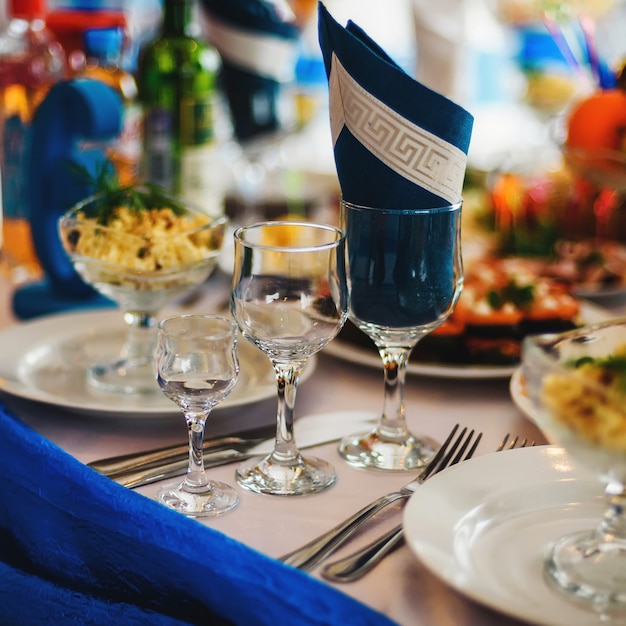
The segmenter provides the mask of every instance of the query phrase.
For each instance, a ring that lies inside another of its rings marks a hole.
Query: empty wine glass
[[[547,546],[544,558],[544,570],[548,581],[572,600],[586,605],[607,617],[619,613],[623,620],[626,610],[626,518],[624,511],[626,486],[626,318],[618,318],[595,326],[585,327],[557,335],[537,335],[526,338],[523,345],[522,372],[526,389],[534,408],[537,422],[553,443],[564,447],[569,455],[596,474],[604,485],[606,501],[606,512],[595,522],[586,519],[579,529],[556,538]]]
[[[209,315],[180,315],[164,319],[158,324],[155,364],[158,383],[165,395],[180,407],[187,422],[189,437],[189,463],[186,476],[182,482],[166,486],[158,492],[157,499],[169,507],[192,517],[217,516],[234,508],[238,502],[238,495],[232,487],[221,482],[209,480],[205,473],[203,458],[203,440],[206,421],[212,409],[229,395],[236,383],[239,372],[239,362],[237,356],[237,326],[232,319]]]
[[[435,208],[418,208],[407,210],[358,206],[342,200],[341,219],[346,233],[349,289],[349,319],[373,340],[382,358],[384,369],[384,399],[382,415],[372,432],[355,434],[344,439],[339,446],[340,455],[353,466],[386,470],[413,470],[426,464],[438,446],[431,438],[415,437],[408,430],[403,396],[407,365],[411,351],[420,339],[435,329],[451,314],[461,292],[463,281],[460,241],[461,203]]]
[[[298,495],[318,492],[332,485],[336,479],[335,469],[326,461],[302,456],[297,447],[294,435],[294,407],[299,376],[308,359],[320,350],[338,334],[347,317],[347,288],[345,270],[345,240],[343,232],[334,226],[304,222],[259,222],[237,229],[234,234],[235,255],[231,309],[243,336],[267,355],[275,371],[278,391],[277,429],[274,450],[266,457],[245,462],[238,467],[236,474],[239,484],[253,492],[277,495]]]

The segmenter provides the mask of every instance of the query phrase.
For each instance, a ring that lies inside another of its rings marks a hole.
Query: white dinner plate
[[[406,541],[424,566],[457,591],[491,608],[519,619],[542,626],[561,626],[568,624],[579,626],[599,626],[603,623],[599,616],[573,603],[559,591],[552,588],[543,576],[543,554],[547,545],[564,534],[597,526],[604,511],[603,487],[597,477],[573,461],[563,449],[555,446],[539,446],[492,453],[455,465],[435,476],[419,487],[405,507],[403,522]]]
[[[406,373],[418,375],[442,378],[465,379],[476,379],[507,378],[512,374],[516,367],[515,365],[508,366],[492,365],[465,365],[438,363],[414,362],[409,361]],[[382,360],[375,352],[341,339],[335,339],[324,348],[324,353],[358,365],[362,365],[382,370]]]
[[[621,286],[609,287],[600,287],[594,288],[581,286],[573,288],[573,292],[577,297],[588,299],[601,305],[607,303],[615,303],[626,299],[626,286],[620,285]]]
[[[125,335],[125,327],[120,310],[102,310],[46,316],[9,327],[0,332],[0,390],[17,397],[46,403],[84,414],[100,416],[122,415],[126,417],[147,418],[178,416],[181,410],[158,390],[153,394],[130,396],[99,393],[87,386],[84,374],[85,368],[99,358],[117,356]],[[277,395],[275,375],[267,357],[244,339],[240,339],[238,346],[240,376],[232,392],[215,410],[237,407],[263,400]],[[299,381],[305,381],[315,369],[317,359],[313,356]]]
[[[406,371],[410,374],[442,378],[465,379],[499,379],[511,377],[519,365],[491,365],[469,364],[465,365],[441,363],[422,362],[410,360]],[[357,364],[382,369],[382,362],[380,358],[374,351],[338,338],[331,342],[324,348],[324,352],[338,358]],[[583,302],[581,306],[582,317],[585,323],[594,323],[606,320],[612,315],[609,311],[593,303]]]

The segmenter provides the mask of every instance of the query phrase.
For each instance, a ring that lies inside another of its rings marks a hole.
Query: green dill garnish
[[[576,369],[588,364],[592,365],[597,360],[592,357],[588,356],[584,356],[573,360],[568,363],[569,367]]]
[[[164,189],[154,184],[144,183],[137,185],[120,186],[116,171],[110,161],[106,160],[100,165],[94,177],[84,166],[74,165],[72,169],[81,182],[93,188],[93,194],[97,196],[96,207],[96,218],[98,223],[106,226],[114,217],[118,208],[125,207],[132,211],[139,212],[144,210],[169,208],[177,215],[185,214],[188,210],[181,202],[176,200]]]
[[[506,285],[502,289],[498,290],[493,289],[488,292],[487,297],[488,303],[492,309],[497,310],[501,309],[508,301],[520,309],[524,309],[530,307],[534,299],[534,285],[530,284],[522,285],[518,285],[515,279],[510,279]]]
[[[617,373],[622,372],[626,373],[626,354],[611,354],[603,357],[598,357],[584,356],[574,360],[571,363],[572,367],[578,368],[585,364],[589,364],[595,367],[611,371]]]
[[[626,392],[626,354],[621,353],[619,354],[612,354],[602,357],[598,357],[584,356],[569,362],[570,367],[577,369],[584,366],[589,366],[602,372],[608,376],[607,382],[610,382],[623,392]]]

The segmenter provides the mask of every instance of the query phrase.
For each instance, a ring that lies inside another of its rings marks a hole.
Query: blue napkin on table
[[[0,404],[0,623],[15,626],[38,624],[81,625],[161,625],[282,624],[297,625],[332,624],[385,626],[391,620],[302,572],[263,555],[198,522],[173,511],[98,474],[29,428]],[[244,514],[236,509],[231,515]]]
[[[206,19],[207,38],[218,51],[222,59],[220,83],[228,102],[236,138],[240,141],[246,141],[281,129],[279,99],[282,85],[291,81],[294,77],[300,29],[287,3],[268,0],[200,0]]]
[[[460,199],[474,117],[459,105],[415,80],[405,72],[358,26],[350,20],[345,28],[336,22],[321,2],[318,11],[319,37],[329,83],[331,128],[336,166],[343,199],[358,205],[400,208],[429,208],[455,203]]]

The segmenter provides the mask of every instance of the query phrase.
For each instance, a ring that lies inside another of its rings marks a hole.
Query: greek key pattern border
[[[368,92],[351,77],[333,51],[329,82],[331,134],[334,146],[342,129],[345,125],[353,136],[380,160],[403,177],[452,203],[458,202],[461,197],[467,158],[464,152],[404,118]]]

